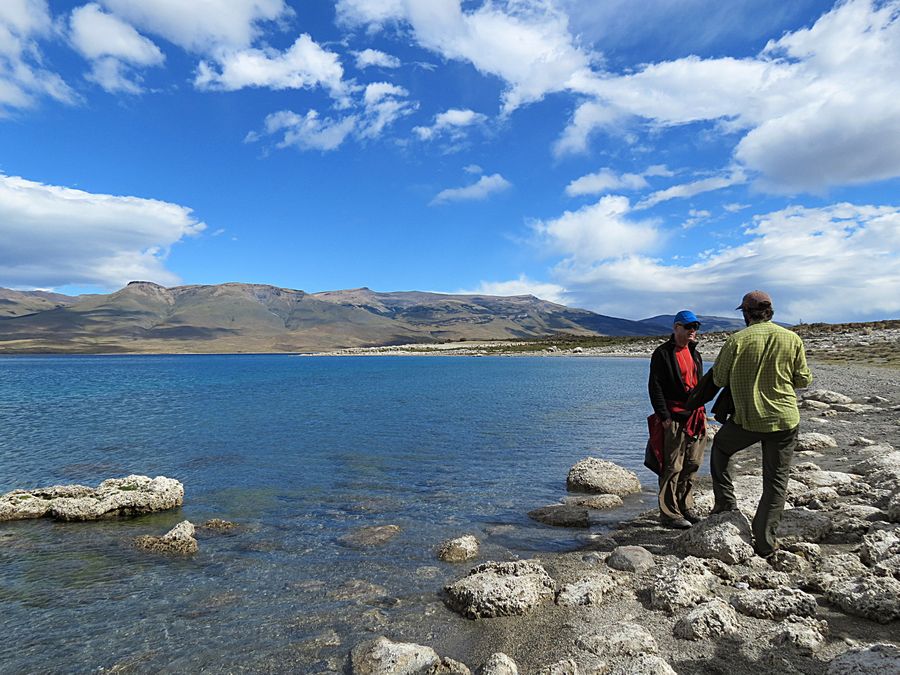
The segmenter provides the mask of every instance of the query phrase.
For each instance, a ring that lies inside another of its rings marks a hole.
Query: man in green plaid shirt
[[[731,456],[757,442],[762,442],[763,492],[752,524],[756,553],[764,557],[774,552],[777,547],[775,535],[782,515],[791,462],[797,439],[800,418],[794,389],[807,387],[812,379],[801,338],[795,333],[779,326],[771,321],[774,312],[771,297],[763,291],[753,291],[745,295],[738,309],[742,310],[747,328],[729,336],[713,366],[713,380],[718,387],[729,387],[734,401],[735,413],[714,437],[710,463],[715,499],[714,513],[738,509],[729,468]]]

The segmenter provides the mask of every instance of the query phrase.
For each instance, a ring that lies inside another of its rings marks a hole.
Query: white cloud
[[[636,253],[653,249],[662,239],[654,221],[636,221],[629,218],[631,207],[628,199],[624,196],[606,195],[594,204],[585,206],[575,211],[567,211],[557,218],[545,221],[538,221],[532,225],[540,244],[548,251],[566,256],[568,261],[577,265],[591,264],[597,261]]]
[[[363,97],[365,110],[365,119],[358,132],[359,136],[363,138],[374,138],[379,136],[385,128],[401,117],[411,114],[415,111],[416,106],[405,99],[409,93],[406,89],[386,82],[375,82],[366,86]]]
[[[336,99],[346,97],[346,86],[343,80],[343,70],[338,55],[323,49],[307,34],[302,34],[285,52],[269,49],[250,49],[221,53],[218,58],[221,71],[217,72],[213,65],[205,61],[200,62],[195,82],[197,88],[233,91],[248,87],[266,87],[277,90],[311,88],[322,85],[327,88]]]
[[[617,174],[612,168],[604,168],[597,172],[583,176],[570,182],[564,190],[570,196],[577,196],[593,194],[600,194],[617,190],[640,190],[649,186],[643,175],[627,173]]]
[[[372,66],[392,69],[400,67],[401,63],[398,58],[378,50],[368,48],[361,51],[355,52],[356,60],[356,67],[359,69],[364,69]]]
[[[0,233],[5,244],[0,250],[0,285],[23,287],[55,287],[72,284],[117,288],[131,280],[142,279],[170,285],[179,282],[178,277],[164,266],[169,247],[185,238],[200,233],[206,226],[195,218],[188,207],[151,199],[91,193],[0,174]]]
[[[144,67],[162,64],[165,57],[158,47],[151,41],[137,32],[132,26],[109,14],[103,12],[97,4],[91,3],[73,10],[70,19],[70,38],[75,49],[92,62],[92,71],[87,77],[109,92],[123,91],[129,93],[139,93],[143,90],[130,72],[129,65]]]
[[[236,51],[249,47],[262,32],[261,24],[289,17],[294,13],[282,0],[200,0],[193,2],[175,0],[99,0],[106,8],[122,19],[146,32],[158,35],[188,51],[214,55],[220,51]]]
[[[322,119],[316,110],[310,110],[304,115],[285,110],[267,115],[265,122],[265,135],[281,135],[282,139],[278,144],[279,149],[293,146],[301,150],[314,150],[329,151],[338,148],[355,128],[358,120],[355,115],[336,120],[330,118]],[[245,139],[249,142],[259,140],[259,134],[251,132]]]
[[[580,49],[569,32],[567,16],[544,0],[508,0],[504,2],[488,2],[471,11],[464,11],[460,0],[339,0],[337,6],[338,17],[344,24],[378,26],[391,22],[404,22],[409,24],[419,45],[446,58],[468,62],[482,73],[499,77],[508,85],[503,94],[503,110],[507,113],[524,104],[540,100],[548,93],[563,91],[586,92],[595,76],[590,68],[591,56]]]
[[[64,103],[74,104],[79,98],[59,75],[42,67],[42,56],[37,40],[53,33],[52,21],[46,0],[3,0],[0,4],[0,118],[10,110],[32,108],[41,97],[48,97]]]
[[[473,290],[464,290],[454,291],[455,294],[472,295],[507,296],[522,295],[532,295],[543,300],[560,304],[566,304],[567,297],[565,288],[557,284],[537,281],[528,278],[525,274],[521,274],[517,279],[503,281],[481,281],[478,287]]]
[[[897,316],[900,306],[900,207],[838,204],[822,208],[791,207],[754,218],[745,231],[746,242],[711,252],[692,264],[669,264],[637,254],[580,266],[569,258],[555,268],[556,279],[567,288],[574,303],[608,314],[636,319],[670,311],[686,304],[705,314],[735,316],[733,309],[746,291],[761,287],[773,296],[777,319],[785,321],[845,321]]]
[[[900,1],[847,0],[819,18],[811,28],[796,31],[770,43],[756,58],[726,58],[704,59],[694,56],[647,66],[632,74],[591,80],[587,85],[594,97],[580,105],[555,148],[559,154],[586,149],[589,135],[600,127],[614,130],[628,118],[646,119],[654,127],[669,127],[715,120],[719,132],[742,134],[735,149],[734,158],[748,169],[761,173],[764,187],[777,192],[821,191],[831,186],[857,184],[900,176],[900,81],[894,75],[900,49]]]
[[[747,177],[741,168],[736,168],[726,175],[709,177],[688,183],[678,184],[652,193],[636,205],[635,209],[643,209],[652,207],[661,202],[679,198],[689,198],[704,193],[726,188],[747,182]]]
[[[475,174],[475,175],[483,173],[482,167],[476,164],[470,164],[464,167],[463,166],[463,171],[470,174]]]
[[[451,109],[435,115],[433,124],[427,127],[421,126],[414,127],[413,131],[420,139],[425,141],[429,140],[448,132],[453,138],[461,136],[464,128],[483,123],[487,118],[483,114],[467,109]]]
[[[487,176],[483,176],[474,184],[459,188],[450,188],[443,190],[436,195],[430,204],[434,205],[457,201],[471,201],[484,200],[493,194],[507,190],[511,187],[511,183],[497,173]]]
[[[735,202],[733,203],[728,203],[723,205],[724,210],[729,213],[735,213],[750,207],[750,204],[744,204]]]

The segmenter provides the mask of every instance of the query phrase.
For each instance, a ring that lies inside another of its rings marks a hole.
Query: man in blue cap
[[[658,347],[651,358],[648,388],[655,418],[650,424],[662,432],[661,453],[659,464],[659,487],[658,498],[661,522],[664,526],[681,529],[688,528],[700,519],[693,509],[693,480],[701,465],[706,443],[706,413],[703,407],[687,411],[685,404],[689,394],[698,383],[703,374],[702,358],[696,347],[697,332],[701,323],[691,310],[683,310],[675,314],[673,332],[668,341]]]

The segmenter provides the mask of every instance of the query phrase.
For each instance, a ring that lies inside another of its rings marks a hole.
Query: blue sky
[[[79,292],[111,291],[136,278],[170,285],[252,282],[316,291],[367,286],[378,291],[415,290],[533,295],[610,315],[637,319],[689,307],[700,313],[730,315],[744,292],[760,287],[774,295],[777,318],[788,322],[865,320],[900,317],[900,1],[677,0],[303,0],[111,0],[83,1],[3,0],[0,4],[0,286]]]

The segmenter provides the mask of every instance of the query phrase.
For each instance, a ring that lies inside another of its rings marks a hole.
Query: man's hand
[[[662,425],[665,429],[669,429],[671,425],[672,421],[671,418],[665,418],[667,419],[663,420]]]

